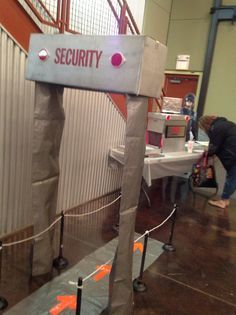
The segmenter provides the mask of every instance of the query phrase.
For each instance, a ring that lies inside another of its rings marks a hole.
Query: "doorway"
[[[198,74],[190,74],[170,73],[166,73],[165,76],[164,90],[164,94],[166,97],[170,97],[183,98],[186,94],[191,93],[195,94],[197,96],[198,89],[199,85],[199,79],[200,75]]]

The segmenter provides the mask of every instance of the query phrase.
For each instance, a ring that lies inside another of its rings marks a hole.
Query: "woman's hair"
[[[198,123],[199,127],[206,132],[208,132],[213,122],[217,117],[218,116],[209,116],[205,115],[207,116],[203,116],[199,118]]]

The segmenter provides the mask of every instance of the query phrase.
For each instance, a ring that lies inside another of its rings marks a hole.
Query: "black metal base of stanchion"
[[[143,281],[138,278],[137,278],[133,280],[133,288],[135,292],[145,292],[147,290],[147,286],[146,285]]]
[[[161,247],[166,251],[172,252],[176,250],[176,249],[172,244],[166,243],[168,244],[165,244]]]
[[[58,257],[54,259],[53,262],[53,267],[58,270],[62,270],[66,268],[67,267],[69,263],[67,259],[63,257]]]
[[[112,229],[116,232],[119,233],[119,223],[115,223],[117,224],[112,225]]]
[[[6,299],[2,297],[0,297],[0,310],[3,310],[8,307],[8,303]]]

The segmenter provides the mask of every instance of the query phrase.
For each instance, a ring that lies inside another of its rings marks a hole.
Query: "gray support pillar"
[[[148,99],[144,97],[127,96],[127,111],[128,115],[127,120],[125,147],[124,164],[121,193],[122,193],[120,209],[119,236],[118,245],[110,277],[110,289],[109,310],[109,314],[116,315],[130,315],[133,311],[133,296],[132,273],[133,252],[134,232],[136,215],[136,211],[139,199],[145,151],[145,133],[147,122],[147,117]]]
[[[63,96],[63,87],[50,84],[40,83],[36,82],[35,95],[34,126],[32,156],[32,209],[33,213],[34,235],[45,229],[55,220],[57,200],[57,196],[59,176],[59,165],[58,161],[61,139],[65,118],[62,104]],[[53,252],[52,245],[52,234],[48,232],[35,240],[33,250],[32,275],[35,276],[47,273],[51,271],[52,267]]]
[[[197,116],[200,117],[203,115],[204,111],[205,102],[207,94],[208,87],[211,69],[214,51],[217,34],[219,22],[226,21],[235,22],[236,18],[236,5],[222,5],[222,0],[214,0],[214,5],[211,9],[211,13],[212,15],[210,29],[208,37],[208,44],[206,52],[204,65],[202,82],[201,87],[197,111]]]
[[[210,29],[208,37],[208,43],[205,58],[204,65],[203,74],[200,93],[199,98],[197,112],[197,117],[201,117],[203,115],[205,102],[208,88],[209,80],[211,69],[214,50],[217,32],[218,26],[218,11],[216,11],[212,16],[211,20]],[[214,0],[214,5],[216,9],[221,5],[221,0]]]

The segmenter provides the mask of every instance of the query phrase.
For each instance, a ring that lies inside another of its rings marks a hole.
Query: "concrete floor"
[[[164,252],[144,274],[144,280],[147,286],[147,291],[143,293],[135,293],[134,299],[135,303],[134,315],[236,315],[236,205],[235,200],[226,211],[220,210],[207,204],[207,196],[211,193],[205,192],[204,196],[188,192],[186,181],[178,179],[174,198],[171,178],[163,188],[161,180],[156,181],[149,191],[152,206],[148,209],[145,196],[141,194],[136,223],[136,232],[143,233],[159,224],[166,218],[173,208],[173,202],[176,202],[179,206],[173,241],[176,251],[172,252]],[[106,243],[117,235],[116,231],[112,228],[117,221],[119,203],[116,203],[95,216],[82,219],[74,219],[66,222],[64,252],[65,257],[69,259],[70,267],[85,256]],[[23,299],[57,274],[55,270],[50,275],[34,278],[30,278],[30,244],[18,245],[2,250],[2,275],[0,283],[0,295],[7,299],[10,307]],[[74,210],[75,214],[90,211],[116,198],[118,194],[114,194]],[[165,243],[169,240],[170,222],[154,232],[150,236]],[[15,240],[18,236],[12,235],[7,241]],[[56,232],[55,243],[55,248],[58,248]]]

